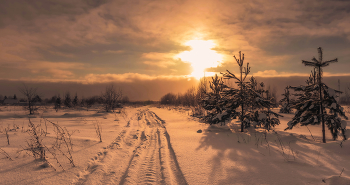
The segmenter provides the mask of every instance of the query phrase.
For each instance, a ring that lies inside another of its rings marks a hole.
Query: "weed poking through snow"
[[[95,126],[95,130],[98,138],[99,138],[100,142],[102,142],[102,137],[101,132],[102,134],[102,128],[99,121],[95,121],[94,126]]]

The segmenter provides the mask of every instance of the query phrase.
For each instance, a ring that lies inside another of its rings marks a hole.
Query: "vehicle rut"
[[[102,152],[98,153],[97,157],[92,159],[85,171],[80,174],[75,184],[118,184],[122,185],[127,184],[188,184],[181,170],[174,151],[171,144],[170,137],[165,127],[166,122],[160,118],[153,112],[148,109],[144,109],[138,111],[130,120],[113,142]]]

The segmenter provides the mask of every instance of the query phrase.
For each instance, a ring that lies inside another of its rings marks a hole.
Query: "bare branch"
[[[306,66],[312,66],[316,67],[316,63],[303,60],[302,59],[302,63]]]

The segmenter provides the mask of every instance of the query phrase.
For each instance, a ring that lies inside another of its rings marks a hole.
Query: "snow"
[[[331,97],[335,97],[336,94],[334,89],[329,88],[328,91],[329,96]]]
[[[343,120],[341,122],[341,128],[346,128],[347,124],[347,121]]]
[[[214,119],[216,119],[216,118],[220,120],[221,121],[223,116],[227,115],[227,113],[228,112],[224,111],[220,113],[215,116]]]
[[[332,103],[331,106],[332,109],[336,109],[337,104],[336,103]]]
[[[267,119],[267,117],[265,113],[259,113],[259,118],[260,120],[265,119]]]
[[[124,113],[107,113],[99,112],[98,106],[87,110],[62,109],[57,112],[51,107],[41,107],[38,115],[30,116],[33,123],[46,130],[44,121],[41,116],[66,128],[70,132],[73,145],[72,155],[76,167],[72,167],[66,159],[57,151],[57,157],[66,171],[62,171],[52,156],[48,154],[50,164],[54,166],[57,171],[38,160],[34,160],[28,151],[21,151],[29,137],[27,132],[28,118],[22,107],[7,106],[0,108],[0,155],[0,184],[154,184],[301,184],[350,184],[350,142],[345,140],[340,148],[340,141],[333,141],[330,132],[326,130],[327,144],[322,143],[321,125],[310,125],[306,128],[298,125],[291,130],[284,131],[293,116],[292,114],[282,114],[281,123],[272,131],[264,133],[261,129],[250,128],[240,133],[240,123],[235,119],[223,126],[215,125],[210,126],[189,115],[190,108],[176,109],[171,107],[165,108],[150,107],[126,107]],[[45,145],[49,147],[55,140],[55,133],[52,126],[46,121],[48,135],[42,137]],[[102,143],[97,137],[94,126],[97,121],[102,127]],[[10,128],[9,135],[10,144],[9,146],[3,128]],[[341,123],[343,129],[348,125],[344,119]],[[6,159],[3,149],[13,160]]]

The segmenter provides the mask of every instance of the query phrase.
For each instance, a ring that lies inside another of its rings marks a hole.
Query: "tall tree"
[[[338,62],[337,58],[332,60],[327,61],[323,61],[323,52],[321,46],[318,49],[319,58],[318,60],[314,57],[311,62],[309,61],[302,60],[302,63],[306,66],[311,66],[315,68],[316,74],[316,82],[310,84],[306,86],[292,87],[296,92],[302,92],[295,95],[299,97],[294,105],[297,110],[292,120],[288,123],[288,127],[285,129],[292,129],[296,124],[301,123],[301,125],[316,124],[322,124],[322,129],[323,143],[326,143],[325,134],[325,127],[326,123],[331,132],[334,140],[338,137],[338,133],[341,132],[344,139],[346,139],[345,132],[346,122],[341,120],[340,116],[341,117],[348,119],[345,115],[344,110],[337,102],[335,98],[336,92],[340,93],[341,92],[328,87],[327,85],[322,82],[322,68],[327,66],[331,63]]]
[[[247,76],[250,72],[249,62],[247,63],[247,67],[243,67],[244,59],[244,54],[242,55],[239,51],[239,60],[234,56],[235,59],[240,69],[240,76],[237,76],[227,70],[227,72],[222,75],[227,79],[234,79],[238,86],[238,90],[232,87],[224,86],[223,95],[224,93],[224,103],[225,109],[230,111],[233,114],[229,116],[238,116],[241,123],[241,132],[243,132],[245,128],[256,125],[261,126],[268,130],[275,125],[279,124],[278,117],[279,115],[271,111],[270,108],[272,105],[271,99],[264,98],[263,93],[259,93],[256,89],[256,85],[250,82],[256,82],[253,78],[249,81],[245,81]],[[267,111],[259,108],[267,108]],[[276,117],[272,119],[272,115]],[[255,110],[254,107],[258,107]],[[254,104],[254,106],[250,105]]]

